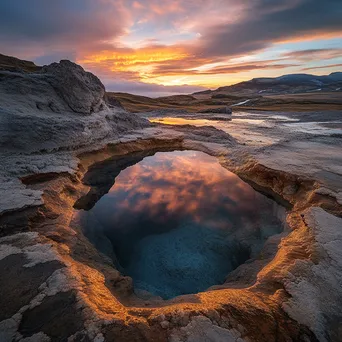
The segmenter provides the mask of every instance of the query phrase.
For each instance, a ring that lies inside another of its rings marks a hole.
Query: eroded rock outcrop
[[[125,131],[145,127],[149,125],[147,121],[112,105],[108,107],[105,101],[105,88],[99,79],[94,75],[83,70],[83,68],[69,61],[63,61],[44,67],[35,73],[0,71],[0,147],[9,151],[25,151],[29,152],[40,151],[47,151],[63,149],[75,149],[87,144],[92,144],[107,138],[116,138]]]
[[[69,61],[62,61],[59,63],[54,63],[39,70],[30,73],[19,71],[1,71],[0,93],[1,99],[1,108],[12,110],[10,112],[25,113],[37,111],[58,113],[73,112],[81,114],[90,114],[104,108],[104,87],[98,78],[92,74],[84,71],[83,68]]]
[[[94,112],[97,112],[105,107],[104,99],[105,91],[105,87],[96,76],[89,72],[85,72],[83,68],[80,66],[67,60],[63,60],[58,63],[53,63],[43,68],[41,72],[46,75],[46,80],[53,88],[56,92],[66,103],[73,112],[84,114],[90,114]]]

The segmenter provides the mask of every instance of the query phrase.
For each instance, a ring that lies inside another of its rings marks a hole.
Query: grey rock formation
[[[24,113],[28,111],[45,111],[58,113],[67,112],[73,112],[81,114],[90,114],[105,109],[106,105],[104,100],[105,88],[99,79],[94,75],[83,70],[83,68],[69,61],[62,61],[59,63],[54,63],[34,73],[15,72],[5,71],[0,71],[0,89],[1,107],[13,111]]]
[[[105,87],[96,76],[89,72],[85,72],[82,67],[67,60],[63,60],[58,63],[54,63],[44,67],[40,73],[44,74],[46,80],[60,97],[62,98],[72,111],[84,114],[90,114],[98,111],[104,108],[104,101]]]
[[[4,212],[33,205],[41,204],[41,193],[27,188],[18,180],[17,176],[45,172],[64,172],[75,168],[77,164],[77,155],[81,149],[93,149],[100,148],[106,144],[118,140],[127,132],[146,127],[150,125],[147,120],[130,113],[112,103],[108,106],[105,101],[105,88],[99,79],[79,66],[69,61],[63,61],[28,72],[20,68],[0,70],[0,188],[3,196],[0,200],[0,212]]]
[[[105,101],[105,88],[99,79],[94,75],[83,70],[83,68],[69,61],[62,61],[45,67],[34,73],[0,71],[0,147],[8,152],[18,151],[22,152],[47,151],[66,149],[72,150],[110,137],[116,138],[122,133],[126,131],[147,126],[148,121],[126,112],[122,108],[112,106],[108,107]]]

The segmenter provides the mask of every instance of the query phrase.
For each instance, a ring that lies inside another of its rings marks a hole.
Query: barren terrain
[[[161,109],[170,109],[193,112],[209,109],[218,108],[225,106],[232,107],[233,111],[238,111],[242,109],[254,111],[256,110],[271,111],[294,112],[299,112],[342,110],[342,91],[328,92],[305,93],[274,95],[233,95],[225,94],[221,97],[216,98],[209,94],[197,95],[180,95],[158,98],[152,98],[124,93],[108,93],[108,96],[117,98],[127,111],[136,112],[140,112],[151,111]]]
[[[1,106],[0,161],[1,198],[0,203],[0,269],[3,275],[0,281],[0,341],[162,341],[180,342],[223,341],[342,341],[342,230],[342,115],[337,94],[329,95],[334,103],[324,103],[326,99],[308,95],[272,96],[269,101],[276,101],[281,110],[265,104],[250,111],[247,107],[235,106],[233,115],[197,113],[199,109],[227,106],[248,100],[248,97],[220,100],[224,104],[213,104],[212,99],[206,100],[179,96],[163,99],[152,99],[116,94],[106,94],[119,99],[124,108],[139,114],[130,113],[106,99],[104,87],[99,79],[71,62],[63,61],[29,73],[21,71],[1,70],[0,87]],[[259,255],[249,260],[227,276],[226,281],[205,291],[168,300],[139,294],[133,287],[132,279],[120,273],[111,259],[99,252],[83,233],[77,208],[95,202],[105,194],[114,178],[108,181],[100,165],[110,158],[172,150],[198,150],[216,157],[221,164],[260,191],[287,208],[284,232],[270,238]],[[87,184],[87,172],[95,168],[99,174],[100,184]],[[282,101],[290,101],[289,110]]]

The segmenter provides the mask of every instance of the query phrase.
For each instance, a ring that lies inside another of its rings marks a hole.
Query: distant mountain
[[[231,94],[236,95],[259,95],[282,94],[292,94],[309,92],[338,91],[342,91],[342,72],[336,72],[325,76],[319,76],[307,74],[291,74],[273,78],[255,78],[249,81],[238,83],[234,85],[221,87],[215,90],[194,93],[193,95],[227,95]]]

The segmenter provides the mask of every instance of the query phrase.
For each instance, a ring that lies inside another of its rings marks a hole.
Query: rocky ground
[[[195,113],[208,110],[212,111],[219,108],[231,107],[234,112],[238,112],[242,109],[252,111],[265,111],[292,112],[337,111],[342,111],[342,94],[341,90],[337,90],[329,92],[327,91],[296,93],[282,93],[278,94],[266,93],[240,92],[226,93],[219,91],[198,93],[191,95],[176,95],[164,97],[154,98],[123,93],[107,93],[108,98],[114,98],[119,100],[125,109],[132,112],[143,112],[170,109]]]
[[[0,341],[170,341],[174,342],[231,341],[342,341],[342,178],[341,133],[341,112],[289,113],[234,113],[231,121],[219,114],[212,120],[207,113],[195,114],[161,112],[153,114],[154,122],[148,122],[146,114],[133,115],[105,99],[105,88],[97,78],[71,62],[64,61],[34,71],[0,70],[0,188],[0,268],[2,276],[0,280]],[[134,292],[131,279],[120,274],[113,266],[112,260],[97,251],[82,233],[74,205],[85,196],[95,201],[108,191],[107,187],[86,184],[84,176],[90,167],[114,156],[170,149],[195,149],[216,156],[223,166],[236,173],[256,189],[272,197],[289,208],[286,218],[287,228],[283,233],[270,238],[260,256],[241,266],[229,275],[225,284],[214,287],[203,293],[183,296],[167,301],[151,297],[138,297]],[[184,122],[164,122],[171,116]]]

